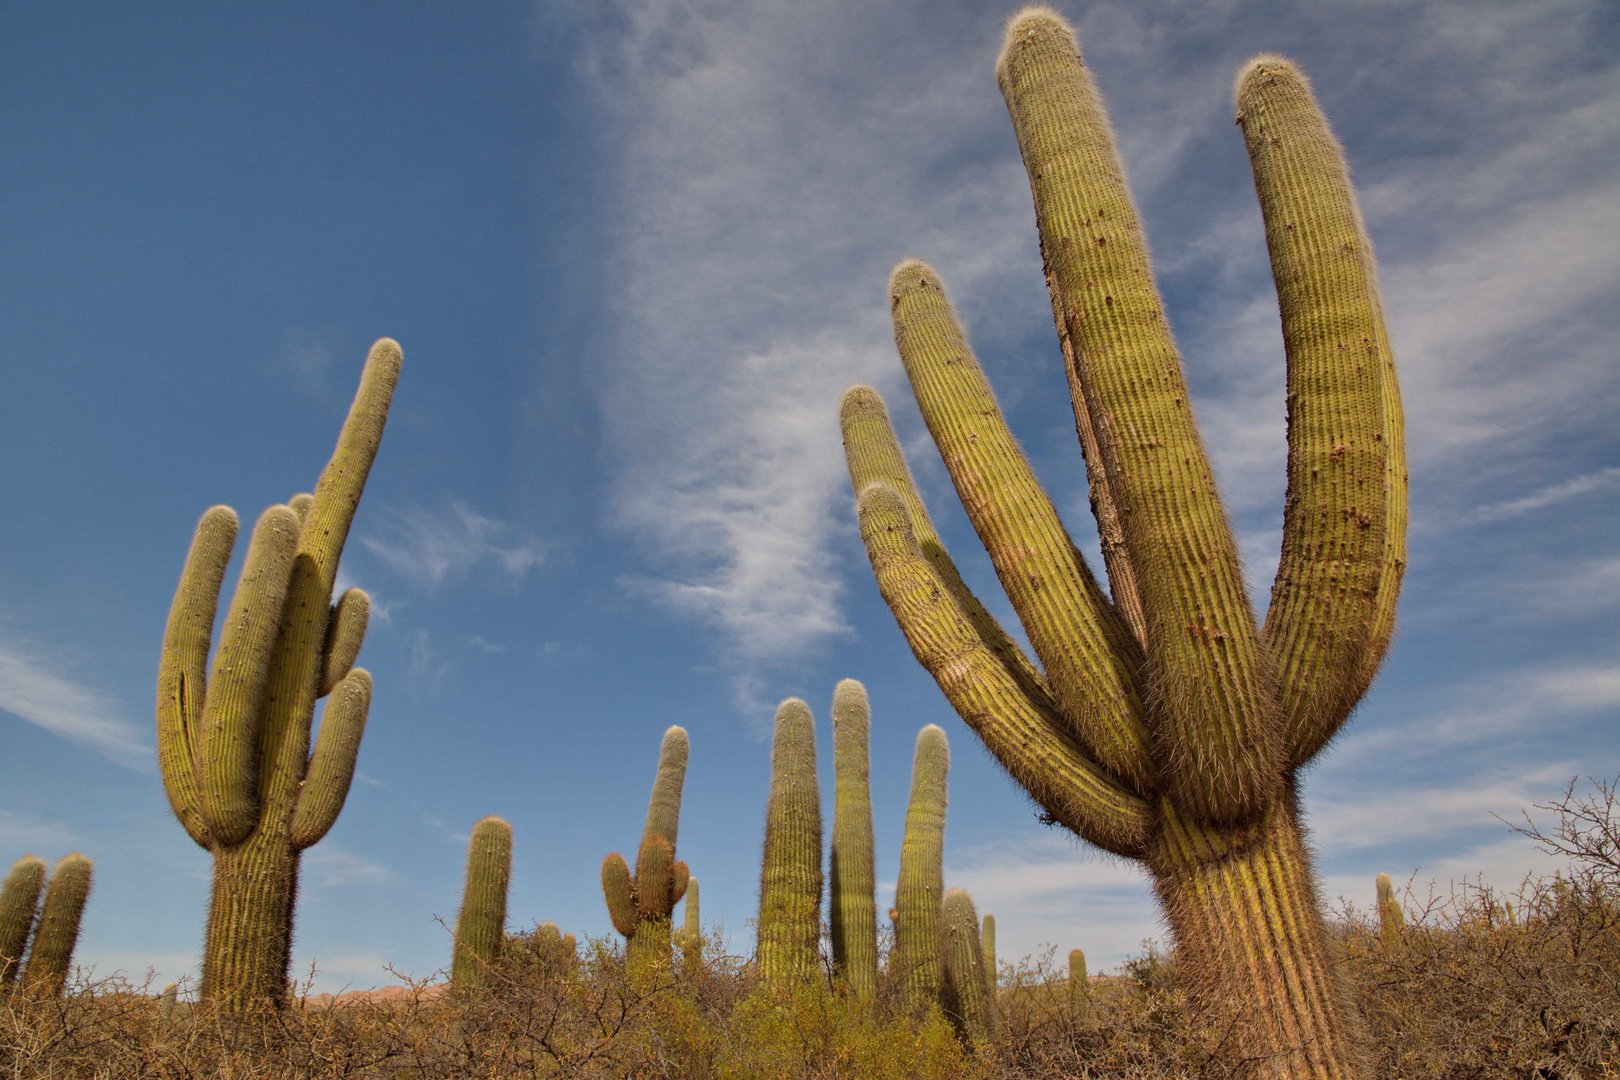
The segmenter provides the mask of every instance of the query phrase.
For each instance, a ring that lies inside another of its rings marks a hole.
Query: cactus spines
[[[1199,1003],[1230,1021],[1233,1059],[1269,1061],[1278,1076],[1348,1077],[1358,1074],[1354,1012],[1339,990],[1298,818],[1297,773],[1341,728],[1387,651],[1405,559],[1406,471],[1401,406],[1371,251],[1342,154],[1302,75],[1284,59],[1262,55],[1243,67],[1236,84],[1238,118],[1251,160],[1281,311],[1288,380],[1288,481],[1281,559],[1263,629],[1245,593],[1236,546],[1192,412],[1185,379],[1104,107],[1069,26],[1050,10],[1028,8],[1010,21],[996,71],[1028,173],[1059,342],[1101,538],[1109,593],[1090,574],[1008,430],[934,272],[915,260],[897,266],[888,291],[898,350],[927,426],[1040,664],[1028,660],[967,589],[929,520],[877,393],[862,386],[847,392],[840,415],[863,538],[881,591],[918,658],[968,725],[1053,821],[1106,850],[1147,864],[1177,943],[1180,968]]]
[[[604,896],[614,928],[627,938],[630,961],[637,963],[669,960],[672,930],[671,913],[689,885],[689,867],[674,858],[684,781],[689,757],[689,739],[685,729],[675,725],[666,730],[661,743],[659,759],[634,875],[621,855],[610,852],[601,867]]]
[[[757,967],[765,983],[783,986],[814,975],[819,968],[820,908],[822,888],[822,825],[817,777],[814,723],[809,707],[800,699],[786,699],[776,711],[772,753],[772,777],[766,821],[758,923]]]
[[[1387,873],[1379,873],[1376,878],[1376,891],[1381,937],[1387,944],[1399,939],[1404,922],[1404,910],[1399,900],[1395,895],[1391,879]],[[1511,922],[1512,914],[1510,906],[1508,915]]]
[[[942,1000],[947,1015],[976,1043],[988,1043],[997,1024],[997,1005],[986,970],[978,917],[971,897],[965,890],[952,889],[945,895],[941,914],[943,967]]]
[[[209,655],[215,610],[237,531],[237,517],[227,506],[207,510],[198,525],[170,613],[160,662],[156,713],[159,759],[170,806],[189,835],[214,855],[214,875],[202,983],[203,998],[233,1011],[285,1000],[299,853],[328,832],[346,798],[371,696],[371,676],[355,666],[370,603],[357,589],[330,604],[338,562],[380,440],[402,359],[397,343],[385,338],[373,345],[332,458],[313,492],[264,511],[255,528],[210,672]],[[331,694],[313,756],[310,745],[317,700]]]
[[[92,861],[74,851],[60,860],[51,872],[21,981],[27,987],[47,995],[59,995],[64,987],[78,938],[81,918],[92,884]]]
[[[998,985],[998,962],[996,950],[996,922],[994,914],[986,913],[982,919],[981,938],[985,971],[989,985],[993,988]]]
[[[856,996],[870,998],[876,994],[878,961],[874,839],[870,784],[870,710],[864,685],[848,678],[835,687],[832,715],[835,767],[835,808],[830,850],[830,929],[834,964]]]
[[[940,727],[930,724],[920,730],[916,739],[912,777],[896,891],[894,949],[890,957],[913,1004],[935,1001],[942,981],[940,923],[943,899],[943,843],[947,798],[949,751],[947,737]]]
[[[38,913],[39,900],[46,878],[46,865],[42,859],[30,854],[16,861],[9,870],[0,889],[0,986],[13,984],[17,979]]]
[[[463,901],[456,924],[451,979],[453,986],[464,987],[477,986],[500,959],[504,943],[512,844],[512,830],[509,823],[495,815],[478,821],[470,836]]]

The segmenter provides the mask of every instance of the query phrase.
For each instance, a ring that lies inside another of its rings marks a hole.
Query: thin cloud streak
[[[419,585],[430,589],[481,564],[491,563],[515,583],[521,582],[529,571],[545,562],[545,549],[537,540],[523,535],[515,526],[480,514],[458,500],[451,500],[443,510],[433,511],[420,507],[389,511],[385,516],[384,535],[361,537],[362,544],[387,566]]]
[[[118,715],[118,705],[104,693],[80,684],[61,671],[57,665],[41,657],[13,635],[0,630],[0,709],[55,735],[93,751],[121,766],[140,771],[152,770],[155,750],[143,741],[136,727]]]

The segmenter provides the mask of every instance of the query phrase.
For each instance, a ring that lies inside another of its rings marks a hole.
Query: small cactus
[[[168,982],[158,997],[158,1005],[160,1018],[165,1021],[171,1020],[176,1006],[178,994],[178,988],[176,983]]]
[[[604,895],[613,926],[627,939],[630,962],[668,961],[671,945],[671,911],[687,891],[689,876],[687,865],[674,859],[683,789],[689,754],[689,739],[685,729],[675,725],[665,731],[634,875],[622,855],[612,851],[604,860],[601,873]]]
[[[51,872],[26,965],[22,973],[22,984],[42,994],[53,996],[62,994],[78,938],[81,916],[92,885],[92,861],[75,852],[63,858]]]
[[[939,994],[942,976],[940,957],[940,920],[943,898],[943,839],[946,813],[949,748],[945,732],[934,724],[920,730],[916,740],[911,788],[896,891],[894,948],[890,964],[897,965],[900,978],[914,1004],[934,1001]]]
[[[820,909],[822,886],[822,826],[817,778],[814,722],[808,706],[800,699],[787,699],[777,709],[772,751],[772,779],[766,823],[758,923],[758,968],[765,983],[780,986],[811,976],[819,967]]]
[[[998,963],[996,951],[996,920],[993,914],[987,913],[983,916],[981,936],[986,977],[990,986],[994,989],[998,984]]]
[[[14,863],[0,888],[0,986],[12,985],[17,979],[38,912],[39,897],[44,886],[46,867],[44,861],[30,854]]]
[[[1079,949],[1072,949],[1069,955],[1069,967],[1068,986],[1071,1017],[1077,1020],[1089,1015],[1091,1010],[1090,987],[1085,953]]]
[[[511,860],[512,830],[509,822],[491,815],[474,825],[470,838],[463,901],[456,925],[451,980],[455,987],[470,987],[480,983],[493,965],[499,962],[504,942]]]
[[[870,786],[870,712],[865,689],[857,680],[841,680],[835,691],[832,716],[835,760],[835,804],[830,857],[830,927],[834,963],[856,996],[871,998],[877,993],[877,935],[873,823]]]
[[[1379,873],[1376,878],[1376,890],[1381,936],[1385,943],[1393,943],[1399,939],[1404,922],[1404,912],[1399,900],[1395,896],[1392,881],[1387,873]]]
[[[991,1042],[997,1025],[997,1004],[987,975],[978,919],[971,896],[964,890],[952,889],[945,896],[942,908],[943,978],[941,1000],[947,1014],[971,1043],[983,1045]]]
[[[684,898],[683,926],[677,933],[676,942],[680,947],[684,957],[690,964],[700,965],[702,961],[703,935],[701,924],[700,895],[700,884],[698,879],[689,875],[687,887]]]

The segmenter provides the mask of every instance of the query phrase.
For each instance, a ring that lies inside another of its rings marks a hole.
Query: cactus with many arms
[[[864,685],[846,678],[835,689],[832,715],[835,762],[835,808],[830,850],[830,935],[835,966],[856,996],[871,998],[876,994],[878,961],[874,839],[870,784],[870,710]]]
[[[46,863],[30,853],[13,864],[0,888],[0,986],[14,984],[21,970],[23,959],[38,916],[39,899],[46,879]]]
[[[857,386],[843,399],[843,429],[862,533],[881,590],[918,658],[962,717],[1050,819],[1105,850],[1146,863],[1178,946],[1178,961],[1196,998],[1230,1020],[1234,1058],[1268,1061],[1278,1077],[1357,1076],[1358,1023],[1336,977],[1301,829],[1296,773],[1336,734],[1369,684],[1388,646],[1405,558],[1406,483],[1401,410],[1371,251],[1340,149],[1302,76],[1286,59],[1260,55],[1236,79],[1238,117],[1250,156],[1279,297],[1287,362],[1288,476],[1281,560],[1263,628],[1246,597],[1236,544],[1195,424],[1186,383],[1103,106],[1069,27],[1051,11],[1029,8],[1010,22],[997,71],[1031,183],[1046,272],[1111,593],[1094,579],[1008,429],[933,270],[914,260],[892,275],[890,301],[898,348],[925,421],[1039,662],[1031,662],[966,588],[923,507],[876,392]]]
[[[947,781],[950,756],[946,732],[932,723],[919,730],[915,745],[911,787],[902,843],[894,913],[895,940],[889,961],[914,1006],[937,1000],[942,981],[940,923],[943,899],[943,844],[947,799]]]
[[[23,985],[39,993],[52,996],[62,994],[77,943],[83,910],[91,888],[93,867],[92,861],[74,851],[62,859],[51,872],[21,980]]]
[[[630,961],[637,963],[647,960],[668,961],[671,948],[671,913],[688,888],[689,872],[687,865],[674,859],[682,796],[689,755],[688,733],[677,725],[665,731],[634,875],[621,855],[612,851],[602,865],[602,887],[613,926],[627,939]]]
[[[1375,881],[1381,936],[1386,943],[1398,940],[1404,923],[1404,911],[1400,902],[1395,896],[1392,881],[1387,873],[1379,873]],[[1511,906],[1508,913],[1511,920]]]
[[[478,985],[500,959],[504,943],[511,861],[512,831],[510,823],[491,815],[479,821],[473,828],[469,843],[463,902],[455,928],[451,981],[457,988]]]
[[[380,441],[402,359],[397,342],[384,338],[373,345],[336,449],[313,493],[267,509],[256,526],[209,674],[209,650],[220,591],[237,532],[237,516],[226,506],[213,507],[200,520],[169,615],[159,671],[156,715],[160,766],[172,809],[190,837],[213,854],[214,872],[203,968],[202,997],[232,1011],[285,1002],[300,854],[329,831],[347,796],[372,693],[370,674],[354,665],[366,625],[370,601],[356,588],[330,604],[339,558]],[[316,700],[329,694],[318,737],[310,747]]]
[[[998,963],[996,949],[996,922],[994,914],[986,913],[982,920],[981,940],[986,977],[992,989],[998,985]]]
[[[986,969],[984,946],[980,936],[979,922],[971,896],[965,890],[951,889],[944,897],[941,917],[943,975],[941,999],[945,1012],[973,1043],[986,1044],[992,1039],[998,1022],[997,1004]]]
[[[822,886],[822,824],[817,776],[814,722],[808,706],[800,699],[786,699],[776,711],[772,753],[772,776],[765,831],[759,905],[757,963],[763,981],[781,988],[815,975],[819,967],[820,909]]]

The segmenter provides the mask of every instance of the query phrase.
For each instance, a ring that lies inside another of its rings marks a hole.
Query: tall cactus
[[[758,923],[757,967],[764,982],[781,988],[814,975],[819,967],[820,909],[822,886],[822,824],[817,776],[814,722],[808,706],[800,699],[786,699],[776,711],[772,752],[772,778],[765,830]]]
[[[870,710],[864,685],[846,678],[835,689],[832,714],[835,763],[835,806],[830,852],[830,935],[835,966],[856,996],[871,998],[876,994],[878,961],[874,837],[870,784]]]
[[[384,337],[373,345],[333,456],[313,492],[265,510],[254,531],[210,674],[209,650],[220,590],[237,532],[237,517],[228,507],[213,507],[200,520],[168,619],[159,671],[156,715],[159,759],[171,808],[190,836],[214,856],[214,871],[201,996],[231,1011],[285,1002],[300,853],[321,839],[334,823],[347,796],[372,694],[370,674],[354,666],[366,625],[370,603],[362,591],[351,588],[334,607],[331,598],[339,559],[381,438],[402,358],[397,343]],[[317,698],[330,694],[312,753],[310,743]]]
[[[21,970],[25,953],[37,918],[40,895],[44,887],[47,866],[42,859],[30,854],[23,857],[13,864],[0,888],[0,987],[14,984]]]
[[[1108,851],[1146,863],[1178,946],[1178,962],[1202,1004],[1230,1023],[1233,1060],[1264,1061],[1281,1077],[1358,1076],[1356,1018],[1336,979],[1300,824],[1297,773],[1338,731],[1368,686],[1388,646],[1405,558],[1406,483],[1401,410],[1372,254],[1340,150],[1303,77],[1287,60],[1260,55],[1236,79],[1237,113],[1250,156],[1280,302],[1288,379],[1288,479],[1281,560],[1263,629],[1246,597],[1235,539],[1218,495],[1107,117],[1069,26],[1047,9],[1027,9],[1011,21],[996,69],[1031,183],[1045,267],[1111,592],[1094,579],[1010,432],[932,269],[911,260],[895,269],[889,293],[897,346],[927,426],[1040,663],[1028,659],[963,584],[924,509],[876,392],[859,386],[845,395],[841,418],[862,533],[881,591],[919,659],[969,726],[1053,821]]]
[[[1070,1018],[1079,1019],[1089,1015],[1091,1010],[1090,985],[1085,953],[1079,949],[1072,949],[1069,955],[1068,986]]]
[[[700,881],[690,874],[683,901],[683,927],[676,932],[676,944],[680,947],[684,960],[691,966],[702,965],[703,937],[700,904]]]
[[[469,843],[463,902],[456,922],[451,978],[452,984],[463,988],[478,985],[500,959],[504,943],[511,861],[512,830],[508,821],[491,815],[479,821],[473,828]]]
[[[981,939],[986,977],[993,990],[998,984],[999,978],[996,945],[996,922],[994,914],[986,913],[982,919]]]
[[[1404,922],[1404,911],[1400,902],[1395,896],[1392,881],[1387,873],[1379,873],[1375,881],[1381,936],[1384,942],[1391,943],[1399,939]],[[1511,906],[1508,914],[1511,919]]]
[[[93,867],[92,861],[74,851],[62,859],[51,872],[21,980],[24,986],[44,995],[58,995],[63,991],[78,939],[82,914],[91,888]]]
[[[975,907],[970,895],[962,889],[951,889],[945,896],[942,907],[942,940],[943,978],[941,999],[947,1016],[977,1044],[988,1044],[992,1039],[998,1022],[997,1007],[984,961],[985,954]]]
[[[943,846],[950,751],[944,730],[931,723],[920,730],[916,738],[910,795],[905,824],[896,891],[895,939],[890,961],[913,1004],[932,1002],[938,997],[943,976],[941,965],[941,916],[943,897]]]
[[[674,725],[665,731],[634,875],[621,855],[611,851],[602,865],[602,883],[609,914],[616,929],[627,938],[630,962],[638,965],[645,961],[668,961],[671,949],[671,913],[688,888],[689,872],[687,865],[674,859],[683,789],[689,754],[688,732]]]

